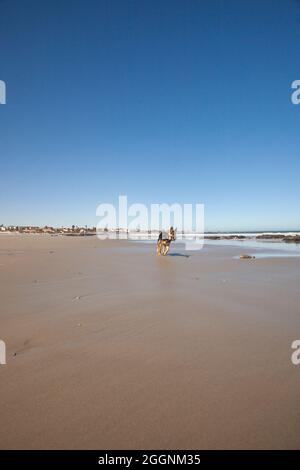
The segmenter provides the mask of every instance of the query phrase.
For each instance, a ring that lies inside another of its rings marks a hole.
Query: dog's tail
[[[158,241],[162,240],[162,232],[161,230],[158,237]]]

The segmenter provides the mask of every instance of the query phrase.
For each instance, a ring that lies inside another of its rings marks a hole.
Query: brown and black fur
[[[168,252],[170,248],[171,242],[175,240],[176,239],[175,232],[168,238],[162,238],[162,232],[160,232],[157,242],[157,254],[165,256]]]

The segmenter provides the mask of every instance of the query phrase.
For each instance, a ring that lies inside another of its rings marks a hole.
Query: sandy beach
[[[291,363],[291,342],[300,337],[300,258],[289,257],[243,260],[234,258],[246,250],[235,246],[207,245],[200,252],[186,252],[180,244],[172,246],[169,257],[156,257],[154,244],[110,240],[100,241],[95,237],[68,237],[44,235],[0,235],[0,337],[7,345],[7,364],[0,367],[0,449],[204,449],[291,449],[300,448],[299,392],[300,384],[300,368]]]

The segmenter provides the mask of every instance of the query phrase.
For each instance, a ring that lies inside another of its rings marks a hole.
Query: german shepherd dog
[[[174,231],[172,227],[171,227],[168,238],[162,238],[162,232],[159,233],[159,236],[157,242],[157,254],[165,256],[168,252],[172,241],[175,241],[176,237],[176,230]]]

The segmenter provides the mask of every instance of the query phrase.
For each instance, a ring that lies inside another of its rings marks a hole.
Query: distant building
[[[55,229],[53,227],[45,226],[42,230],[43,233],[51,233],[49,234],[55,233]]]

